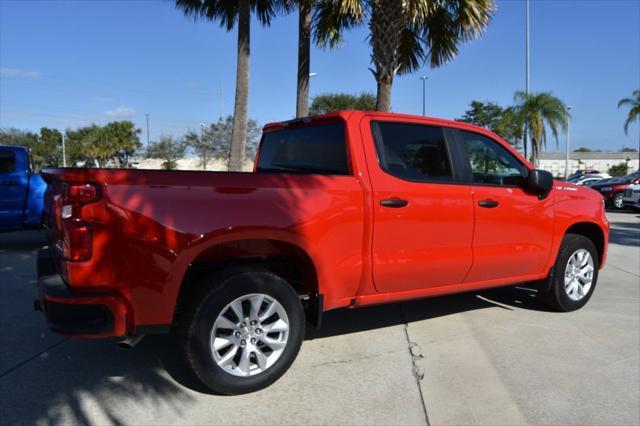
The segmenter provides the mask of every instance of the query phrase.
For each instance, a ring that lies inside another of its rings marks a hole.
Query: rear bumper
[[[102,290],[96,291],[78,291],[67,286],[61,276],[56,273],[52,253],[50,249],[43,249],[38,253],[37,272],[37,290],[38,298],[34,304],[35,309],[42,311],[51,330],[57,333],[73,337],[97,338],[104,337],[120,337],[125,336],[127,329],[127,306],[124,300],[114,292]]]

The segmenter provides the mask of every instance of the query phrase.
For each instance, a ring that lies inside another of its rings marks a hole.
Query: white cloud
[[[119,118],[117,119],[132,118],[136,114],[136,110],[130,107],[124,106],[120,106],[112,110],[105,111],[105,115],[111,118]]]
[[[36,70],[30,70],[14,68],[8,68],[2,67],[0,70],[0,76],[3,77],[31,78],[37,78],[41,76],[40,71]]]

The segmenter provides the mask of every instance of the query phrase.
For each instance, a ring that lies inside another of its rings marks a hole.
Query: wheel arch
[[[302,300],[309,321],[319,326],[322,309],[322,295],[320,290],[316,265],[307,251],[299,245],[287,240],[270,238],[243,238],[218,242],[200,250],[191,261],[184,274],[178,290],[173,322],[175,323],[180,312],[180,307],[184,302],[189,294],[200,284],[206,275],[228,269],[244,268],[269,271],[281,277],[291,284]]]
[[[573,224],[567,228],[563,235],[563,237],[568,234],[574,234],[581,235],[592,241],[597,250],[599,265],[603,263],[605,252],[605,234],[601,227],[597,224],[592,222],[579,222]]]

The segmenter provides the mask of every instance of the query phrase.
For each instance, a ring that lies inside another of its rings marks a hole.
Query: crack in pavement
[[[1,379],[18,369],[39,357],[43,354],[49,351],[54,349],[59,346],[68,341],[69,339],[66,338],[62,340],[51,345],[34,355],[3,372],[0,375],[0,379]]]
[[[404,332],[412,362],[412,374],[415,378],[426,423],[427,426],[430,426],[430,423],[426,405],[420,382],[424,377],[424,370],[416,364],[416,361],[424,358],[421,347],[416,343],[411,341],[408,332],[408,323],[402,305],[399,306],[401,320],[402,318]]]
[[[605,269],[607,267],[611,267],[617,269],[621,271],[637,277],[640,276],[640,275],[634,272],[629,271],[618,266],[614,265],[610,263],[608,263],[605,265]]]

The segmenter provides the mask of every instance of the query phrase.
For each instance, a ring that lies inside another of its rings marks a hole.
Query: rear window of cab
[[[316,174],[341,175],[350,175],[350,170],[348,161],[344,122],[343,121],[301,127],[285,128],[264,133],[261,144],[257,168],[257,172]]]

